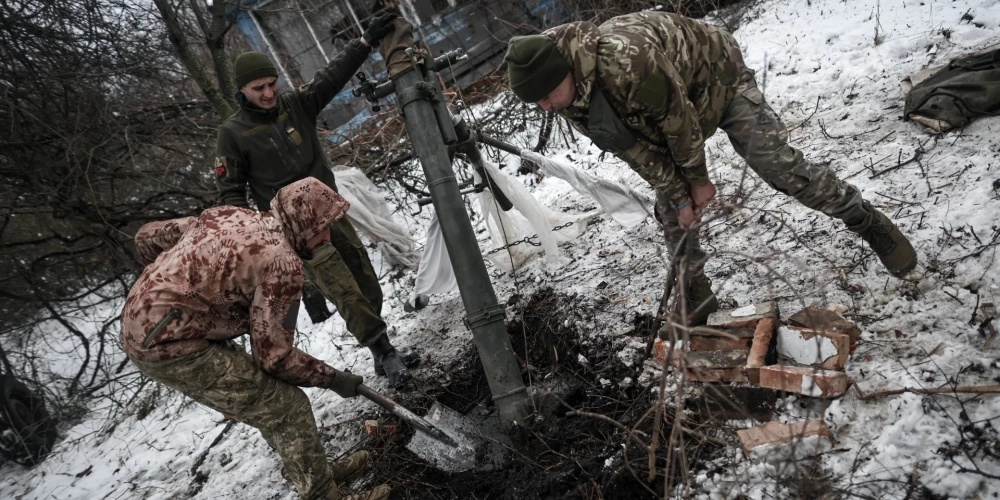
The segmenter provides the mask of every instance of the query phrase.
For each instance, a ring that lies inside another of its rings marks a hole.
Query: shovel
[[[362,383],[357,389],[358,394],[374,402],[398,417],[418,431],[407,446],[415,454],[440,469],[452,472],[458,472],[468,470],[475,466],[477,452],[482,446],[481,440],[474,437],[480,434],[478,425],[456,411],[446,407],[435,401],[427,415],[427,419],[421,417]]]
[[[443,443],[453,448],[458,448],[459,444],[450,436],[426,420],[418,416],[402,406],[365,385],[362,384],[357,387],[357,393],[374,402],[398,417],[408,424],[416,429],[425,433],[438,442]]]

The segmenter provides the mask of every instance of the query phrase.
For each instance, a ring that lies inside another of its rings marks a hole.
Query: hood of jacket
[[[328,230],[330,224],[345,215],[350,205],[343,197],[315,178],[308,177],[281,188],[270,203],[271,213],[281,224],[286,238],[300,256],[307,253],[307,242],[323,231]]]

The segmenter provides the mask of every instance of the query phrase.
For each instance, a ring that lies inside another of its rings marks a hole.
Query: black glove
[[[367,29],[362,36],[369,46],[374,48],[378,46],[380,42],[383,38],[394,30],[393,21],[396,19],[397,15],[393,13],[389,13],[378,16],[371,21]]]
[[[362,377],[345,371],[335,370],[336,374],[335,378],[325,388],[332,390],[342,397],[347,398],[358,396],[357,387],[364,382]]]

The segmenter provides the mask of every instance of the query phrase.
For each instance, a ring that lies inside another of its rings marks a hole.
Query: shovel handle
[[[392,412],[396,409],[397,403],[375,391],[371,388],[361,383],[357,388],[357,393],[362,396],[372,401],[388,411]]]
[[[412,427],[424,432],[434,439],[453,447],[458,447],[458,443],[453,439],[428,421],[420,417],[369,387],[361,383],[357,388],[358,394],[374,402],[403,420]]]

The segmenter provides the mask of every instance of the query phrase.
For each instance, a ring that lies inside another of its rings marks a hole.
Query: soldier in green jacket
[[[688,228],[696,225],[704,209],[717,192],[707,173],[704,143],[719,127],[727,133],[733,146],[759,176],[773,188],[797,199],[804,205],[841,220],[868,243],[892,275],[902,278],[917,265],[917,255],[907,239],[886,216],[865,201],[857,188],[839,179],[830,168],[805,161],[802,153],[788,144],[787,130],[755,84],[754,73],[745,66],[737,43],[729,33],[676,14],[645,12],[615,17],[599,26],[586,22],[569,23],[535,35],[511,38],[506,58],[511,88],[520,99],[556,111],[603,150],[614,153],[652,185],[657,195],[656,217],[664,224],[668,245],[677,250]],[[700,324],[719,304],[703,271],[706,255],[698,244],[696,232],[690,232],[686,246],[686,298],[689,324]]]
[[[276,68],[265,54],[254,52],[242,53],[233,65],[240,110],[223,123],[218,132],[216,174],[222,204],[248,208],[247,186],[260,211],[270,211],[270,201],[282,187],[308,177],[314,177],[336,191],[336,182],[325,156],[316,130],[318,114],[349,81],[381,39],[393,29],[393,13],[374,18],[362,38],[350,41],[344,52],[317,73],[311,81],[296,89],[280,93]],[[365,249],[347,218],[342,218],[330,225],[331,241],[320,246],[304,261],[306,278],[328,299],[333,303],[360,344],[369,348],[373,354],[376,374],[389,377],[391,385],[398,387],[412,378],[402,357],[391,344],[381,313],[383,295],[380,283]]]

